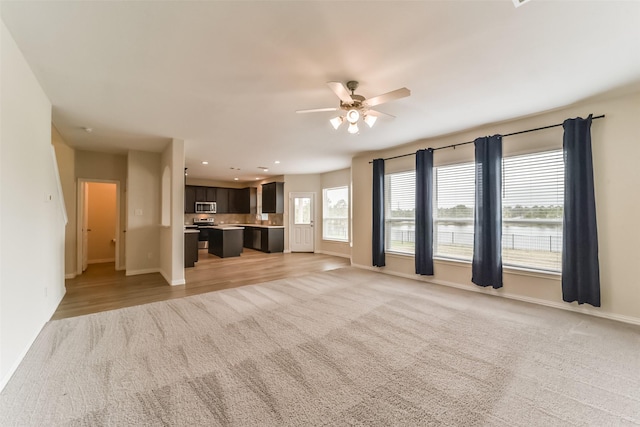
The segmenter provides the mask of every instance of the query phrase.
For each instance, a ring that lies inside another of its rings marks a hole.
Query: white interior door
[[[314,252],[314,227],[313,220],[315,216],[314,205],[314,193],[291,193],[290,206],[291,213],[290,216],[290,252]]]

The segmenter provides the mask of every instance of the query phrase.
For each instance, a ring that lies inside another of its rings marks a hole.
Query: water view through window
[[[504,265],[551,271],[561,271],[563,196],[564,190],[564,168],[561,149],[553,151],[503,158],[503,236],[502,241]],[[467,163],[439,167],[434,170],[434,253],[436,257],[471,260],[473,255],[474,228],[473,224],[475,191],[474,163]],[[386,247],[388,252],[413,254],[415,250],[415,170],[401,173],[388,175],[385,185],[386,221]]]

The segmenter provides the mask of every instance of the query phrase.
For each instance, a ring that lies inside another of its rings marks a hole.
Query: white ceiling
[[[96,1],[1,1],[2,17],[53,104],[53,122],[69,144],[80,149],[120,152],[130,149],[161,151],[170,138],[185,139],[186,163],[191,177],[243,181],[271,175],[324,172],[348,167],[354,153],[394,146],[493,122],[501,121],[552,109],[640,81],[640,1],[532,1],[516,9],[511,0],[477,1],[207,1],[196,2]],[[413,95],[376,108],[398,117],[394,120],[380,119],[371,130],[362,125],[360,135],[349,135],[344,126],[336,132],[327,121],[336,113],[295,114],[295,110],[338,106],[338,99],[325,82],[359,80],[358,94],[369,97],[407,86]],[[259,166],[269,167],[269,174],[260,173]],[[95,129],[90,135],[82,130],[83,126]]]

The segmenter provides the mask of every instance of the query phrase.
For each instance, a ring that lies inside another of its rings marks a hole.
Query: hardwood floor
[[[349,266],[350,259],[320,254],[307,253],[269,254],[245,248],[241,256],[232,258],[221,258],[208,254],[206,249],[199,250],[199,260],[195,267],[185,269],[186,285],[170,286],[159,273],[131,276],[125,276],[125,271],[115,271],[113,263],[91,264],[81,276],[66,280],[66,294],[51,320],[60,319],[181,297],[295,276]]]

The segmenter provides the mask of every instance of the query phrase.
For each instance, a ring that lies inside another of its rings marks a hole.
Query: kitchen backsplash
[[[283,225],[283,214],[268,214],[268,220],[261,220],[261,215],[251,214],[184,214],[184,224],[193,224],[194,218],[201,219],[201,218],[214,217],[214,224],[249,224],[272,225]]]

